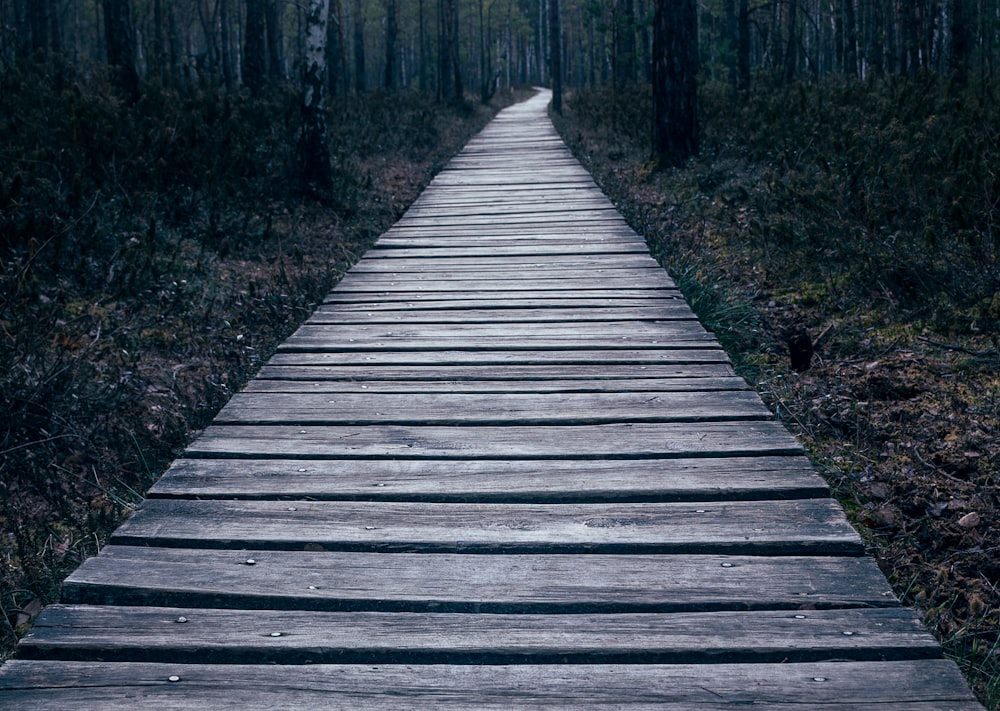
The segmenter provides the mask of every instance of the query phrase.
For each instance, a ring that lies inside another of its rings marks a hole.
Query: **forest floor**
[[[607,109],[616,101],[606,93],[570,98],[565,116],[555,121],[574,151],[676,279],[702,320],[719,336],[738,369],[805,446],[904,603],[916,607],[991,709],[1000,707],[1000,343],[997,330],[1000,302],[994,275],[975,273],[975,263],[951,275],[960,283],[983,291],[968,299],[941,288],[923,288],[926,274],[902,253],[888,254],[889,270],[857,241],[878,233],[877,217],[865,225],[837,224],[837,213],[848,214],[824,170],[816,171],[801,154],[789,161],[775,144],[755,154],[738,136],[720,134],[725,120],[717,114],[707,117],[702,154],[679,170],[651,171],[648,139],[641,131],[628,136],[632,105],[647,106],[645,95],[620,97],[618,110]],[[809,369],[793,370],[787,343],[804,331],[816,345]],[[785,111],[790,120],[808,122],[813,117]],[[752,141],[752,127],[742,139]]]
[[[446,106],[416,95],[374,93],[333,107],[330,131],[336,169],[334,190],[324,196],[297,189],[286,173],[295,149],[295,94],[266,101],[156,89],[130,113],[98,85],[81,98],[78,84],[8,78],[2,94],[9,102],[0,119],[1,150],[14,169],[0,181],[0,411],[5,412],[0,428],[0,661],[7,657],[43,606],[57,600],[62,579],[100,547],[171,461],[314,308],[335,282],[403,212],[438,170],[513,96],[498,97],[492,106]],[[81,132],[101,138],[75,152],[67,143]],[[158,160],[144,153],[161,141],[174,146]],[[122,161],[128,153],[143,174],[130,180]],[[152,172],[163,182],[150,187],[140,182]],[[60,102],[72,102],[73,110],[59,111]]]

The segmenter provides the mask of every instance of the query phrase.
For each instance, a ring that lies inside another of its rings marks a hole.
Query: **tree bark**
[[[319,188],[329,187],[331,180],[330,155],[327,143],[327,130],[324,111],[326,80],[326,47],[329,0],[309,0],[306,16],[302,112],[303,124],[300,146],[302,176],[306,184]]]
[[[104,13],[108,64],[115,69],[119,87],[129,102],[136,103],[139,98],[139,79],[135,58],[135,39],[130,0],[104,0]]]
[[[654,157],[660,168],[677,167],[696,154],[699,147],[696,76],[698,69],[697,9],[695,0],[657,0],[654,28],[653,139]]]
[[[277,0],[262,0],[264,4],[267,42],[267,70],[270,77],[275,80],[281,80],[285,79],[284,58],[284,39],[282,21],[282,10]]]
[[[551,54],[550,65],[552,84],[552,110],[558,114],[562,114],[562,86],[563,82],[562,73],[561,31],[560,20],[559,0],[548,0],[549,6],[550,54]]]
[[[254,94],[259,93],[263,87],[266,74],[266,30],[265,9],[263,0],[246,0],[246,15],[243,60],[243,83]]]
[[[355,90],[359,93],[363,93],[367,87],[366,63],[364,35],[364,9],[361,0],[355,0],[353,10],[354,40],[355,76]]]
[[[969,62],[971,47],[967,7],[967,0],[950,0],[949,6],[951,23],[949,41],[950,45],[949,60],[949,66],[956,87],[963,87],[968,83]]]
[[[738,71],[738,89],[741,95],[745,96],[749,92],[751,83],[750,49],[750,37],[749,0],[739,0],[738,25],[737,61]]]
[[[394,84],[396,44],[398,34],[397,7],[396,0],[386,0],[386,50],[384,80],[383,84],[385,89],[392,90]]]

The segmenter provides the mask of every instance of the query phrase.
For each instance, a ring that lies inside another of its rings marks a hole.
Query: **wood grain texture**
[[[968,690],[954,663],[946,660],[917,660],[893,662],[838,662],[794,664],[632,665],[213,665],[15,661],[0,669],[0,699],[21,711],[100,709],[134,711],[137,705],[163,709],[242,709],[270,711],[276,708],[391,711],[426,709],[594,709],[622,708],[640,710],[719,711],[750,707],[781,711],[808,709],[818,711],[983,711]]]
[[[363,393],[277,393],[247,392],[235,394],[214,420],[217,425],[340,425],[344,424],[451,425],[590,425],[620,423],[711,422],[769,420],[772,416],[755,392],[747,391],[650,392],[465,393],[440,393],[427,386],[424,391],[404,394],[371,392]]]
[[[591,460],[573,461],[547,460],[393,460],[371,461],[359,460],[178,459],[153,487],[149,496],[166,498],[306,500],[340,500],[532,503],[668,502],[673,501],[708,502],[822,498],[829,496],[829,489],[804,457],[715,458],[711,459],[657,459],[622,461]]]
[[[624,663],[641,659],[645,663],[786,663],[941,658],[941,648],[912,611],[897,608],[790,611],[719,612],[658,615],[611,614],[535,615],[288,611],[60,605],[48,608],[21,645],[21,658],[90,661],[256,664],[397,663],[525,664],[530,663]]]
[[[623,459],[758,456],[802,454],[801,446],[782,425],[772,422],[736,422],[732,423],[628,424],[561,426],[448,427],[444,426],[261,426],[215,425],[209,427],[187,450],[189,456],[208,456],[282,458],[369,458],[458,459],[481,458],[532,459],[578,459],[611,458]]]
[[[715,553],[751,555],[863,555],[863,545],[835,501],[800,500],[710,503],[556,504],[472,504],[413,502],[336,502],[196,501],[152,499],[145,502],[112,536],[113,544],[195,548],[407,552],[530,553],[643,553],[668,554]]]
[[[69,576],[63,585],[63,602],[73,604],[130,605],[336,611],[524,613],[658,613],[691,611],[788,610],[899,606],[874,561],[865,557],[788,556],[545,554],[513,554],[395,553],[196,549],[109,545]]]

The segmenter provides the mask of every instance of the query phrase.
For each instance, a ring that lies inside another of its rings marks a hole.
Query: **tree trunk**
[[[455,97],[458,102],[464,101],[464,90],[462,78],[460,59],[460,28],[459,7],[458,0],[450,0],[452,15],[452,19],[450,37],[450,44],[452,55],[452,63],[454,71],[455,93]]]
[[[324,111],[326,80],[326,46],[329,0],[310,0],[306,13],[302,114],[303,119],[300,149],[302,176],[306,184],[318,188],[329,187],[331,180],[330,155],[327,143],[327,131]]]
[[[271,78],[279,81],[285,79],[284,58],[284,38],[282,22],[282,9],[279,5],[279,0],[262,0],[264,5],[267,41],[268,73]]]
[[[616,25],[616,49],[615,76],[618,86],[635,81],[635,73],[636,48],[634,0],[621,0],[621,10],[618,14]]]
[[[128,101],[135,104],[139,98],[139,78],[136,67],[135,54],[135,39],[130,0],[103,0],[108,63],[116,70],[119,87]]]
[[[551,54],[550,65],[552,84],[552,110],[558,114],[562,114],[562,85],[561,36],[559,0],[548,0],[549,6],[550,54]]]
[[[949,7],[951,20],[950,37],[949,68],[952,74],[956,87],[963,87],[968,83],[969,62],[971,47],[967,8],[967,0],[950,0]]]
[[[266,74],[266,30],[265,9],[263,0],[246,0],[246,16],[243,61],[243,83],[254,94],[259,93],[263,87]]]
[[[364,9],[361,0],[355,0],[353,11],[354,39],[355,74],[355,89],[358,93],[362,93],[366,90],[367,86],[366,66],[364,32]]]
[[[398,32],[397,13],[397,9],[396,0],[386,0],[386,48],[384,82],[383,83],[385,89],[390,90],[394,87],[394,83],[396,44]]]
[[[419,68],[418,70],[419,90],[424,93],[428,88],[426,56],[426,42],[425,27],[424,0],[419,0],[418,11],[418,56]]]
[[[740,0],[738,16],[738,43],[737,54],[738,76],[738,88],[740,93],[745,96],[750,91],[751,79],[750,52],[750,35],[749,0]]]
[[[653,136],[654,158],[661,168],[679,166],[698,152],[699,143],[697,105],[697,85],[696,76],[698,68],[697,9],[695,0],[657,0],[654,27]]]
[[[330,0],[330,6],[328,18],[327,61],[328,84],[331,95],[335,95],[343,88],[344,93],[348,90],[346,72],[346,62],[343,29],[343,14],[341,0]]]
[[[229,0],[219,0],[219,23],[222,69],[224,84],[227,90],[233,89],[234,81],[234,74],[233,57],[231,37],[231,29],[229,19]]]

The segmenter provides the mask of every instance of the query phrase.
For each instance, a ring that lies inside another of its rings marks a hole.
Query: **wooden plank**
[[[426,260],[435,263],[435,267],[428,266],[418,270],[392,268],[393,259],[380,260],[385,267],[375,271],[358,270],[350,273],[360,280],[383,281],[442,281],[457,279],[466,281],[485,278],[489,281],[519,280],[554,280],[587,278],[598,283],[606,279],[617,280],[645,280],[657,285],[663,281],[663,271],[657,267],[648,265],[644,266],[601,269],[593,267],[587,268],[554,264],[540,266],[507,268],[503,264],[484,257],[479,270],[456,269],[449,266],[447,258]]]
[[[692,346],[702,347],[715,341],[697,321],[656,321],[652,322],[604,321],[575,324],[556,323],[464,324],[379,324],[303,325],[280,346],[278,350],[315,349],[375,350],[389,347],[399,350],[527,349],[536,350],[553,349],[640,348]]]
[[[555,257],[544,255],[523,255],[511,258],[497,253],[491,257],[464,257],[432,256],[406,257],[394,256],[392,249],[370,250],[351,270],[363,271],[396,269],[401,270],[408,269],[421,270],[443,266],[453,269],[471,269],[481,276],[488,271],[485,267],[513,270],[532,267],[543,268],[592,268],[596,269],[643,268],[661,269],[660,265],[649,255],[635,252],[589,255],[559,255]]]
[[[594,460],[572,461],[548,460],[384,460],[380,461],[229,459],[178,459],[153,486],[148,496],[158,498],[294,499],[387,501],[564,503],[669,501],[710,502],[791,499],[829,497],[829,488],[804,457],[713,458],[709,459],[657,459],[618,461]]]
[[[457,380],[442,379],[440,374],[430,373],[412,380],[384,380],[372,379],[373,373],[365,373],[366,380],[324,378],[317,367],[296,368],[282,367],[265,367],[242,391],[246,393],[397,393],[433,393],[470,394],[501,393],[522,394],[594,393],[665,392],[701,392],[747,390],[746,382],[737,377],[674,377],[659,379],[614,379],[586,380],[581,378],[560,380],[544,379],[527,380],[507,379],[488,379],[488,369],[483,368],[482,379],[469,378]]]
[[[212,425],[188,447],[188,456],[252,458],[473,458],[502,459],[679,458],[735,456],[777,456],[803,453],[801,446],[780,423],[762,422],[622,424],[567,426],[483,426],[473,427],[368,425],[364,426],[260,426]]]
[[[244,392],[235,394],[213,421],[219,425],[256,425],[279,424],[328,425],[432,424],[464,426],[475,425],[587,425],[634,422],[715,422],[769,420],[773,416],[754,391],[651,392],[465,393],[439,392],[425,386],[425,392],[403,394],[389,393],[278,393]]]
[[[629,308],[670,308],[678,302],[683,303],[677,294],[668,294],[647,299],[603,297],[580,297],[557,293],[546,298],[533,299],[520,297],[516,295],[490,295],[479,293],[477,298],[468,298],[464,295],[451,295],[451,298],[427,299],[422,293],[408,299],[379,301],[365,300],[338,300],[336,294],[331,294],[318,311],[334,310],[324,308],[333,305],[337,312],[346,314],[404,310],[415,315],[422,311],[451,311],[469,309],[480,309],[498,312],[509,310],[532,310],[561,309],[571,312],[576,309],[602,309],[614,307]]]
[[[112,544],[188,548],[447,553],[572,553],[786,555],[864,555],[863,545],[836,502],[828,499],[714,503],[550,504],[473,504],[413,502],[205,501],[152,499],[144,502],[112,536]]]
[[[681,320],[695,320],[696,316],[685,304],[676,302],[668,307],[588,309],[480,309],[448,310],[396,311],[382,310],[369,312],[359,311],[346,311],[330,305],[321,305],[309,320],[310,324],[365,323],[395,324],[441,323],[556,323],[619,320],[650,321]]]
[[[575,291],[539,290],[514,292],[508,291],[486,291],[481,289],[463,292],[426,292],[414,293],[381,291],[371,292],[332,291],[322,299],[325,304],[352,305],[371,304],[376,301],[386,308],[399,308],[399,304],[412,304],[414,308],[419,308],[419,304],[426,303],[431,307],[446,308],[449,304],[457,308],[464,303],[468,305],[493,308],[533,306],[539,308],[553,308],[576,305],[614,306],[618,302],[627,307],[629,301],[642,300],[647,297],[652,304],[680,298],[680,292],[675,289],[647,289],[613,290],[596,288]]]
[[[676,711],[720,711],[749,706],[776,711],[802,710],[823,711],[867,710],[892,711],[982,711],[952,661],[931,659],[884,662],[828,662],[793,664],[634,665],[252,665],[224,664],[203,665],[127,663],[12,661],[0,669],[0,701],[22,711],[81,710],[134,711],[139,707],[162,709],[239,709],[269,711],[280,708],[397,711],[401,709],[475,709],[489,711],[517,709],[670,709]]]
[[[874,561],[866,557],[786,556],[545,554],[541,555],[421,553],[315,552],[248,550],[241,551],[109,545],[71,574],[63,584],[63,603],[75,604],[353,611],[465,612],[507,614],[702,612],[745,610],[789,610],[899,606]]]
[[[394,381],[402,388],[417,383],[446,383],[460,393],[463,381],[473,387],[501,387],[505,383],[531,391],[538,389],[557,391],[576,388],[586,391],[608,391],[667,390],[684,391],[707,390],[742,390],[748,387],[743,379],[733,375],[729,365],[704,364],[654,365],[632,365],[610,364],[603,366],[570,365],[436,366],[391,366],[366,364],[353,366],[289,365],[267,365],[262,367],[255,379],[247,384],[245,391],[300,391],[299,385],[309,391],[313,388],[349,391],[379,387],[391,388]]]
[[[682,366],[712,364],[729,364],[728,355],[716,344],[708,343],[699,348],[691,347],[634,349],[628,348],[614,349],[530,350],[440,350],[436,351],[374,350],[366,352],[326,352],[278,352],[268,362],[272,365],[355,366],[359,367],[382,366],[553,366],[583,366],[596,367],[618,365],[654,366],[659,365]]]
[[[564,292],[576,292],[580,290],[648,290],[651,296],[663,296],[655,292],[674,290],[676,286],[664,274],[653,278],[640,277],[562,278],[557,279],[537,278],[521,278],[516,280],[468,279],[455,278],[430,280],[406,279],[402,277],[373,280],[361,275],[354,276],[349,273],[340,281],[335,290],[339,292],[348,291],[372,293],[391,292],[523,292],[537,291]]]
[[[787,663],[941,658],[941,648],[912,611],[900,609],[817,610],[799,613],[766,611],[640,615],[517,615],[239,610],[59,605],[47,608],[18,648],[21,659],[220,664],[391,664],[450,663],[454,664],[621,663]]]

